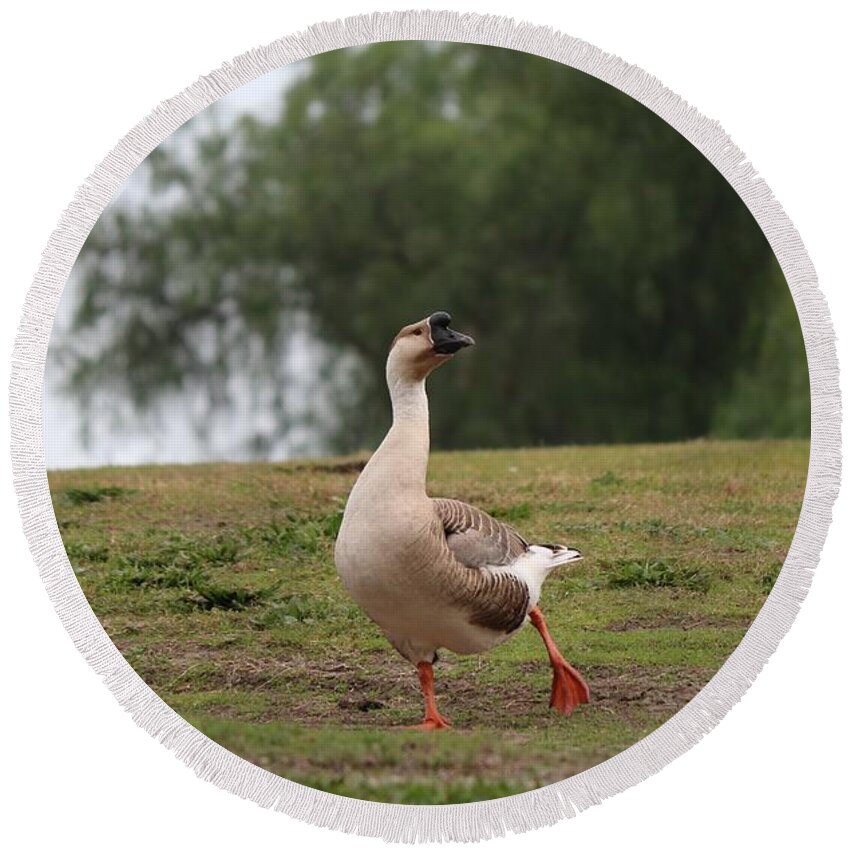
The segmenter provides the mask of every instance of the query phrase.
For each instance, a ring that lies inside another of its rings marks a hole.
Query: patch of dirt
[[[341,462],[333,464],[318,463],[308,464],[300,464],[292,467],[288,467],[286,471],[297,472],[322,472],[332,474],[351,474],[361,472],[365,467],[368,461],[364,460],[354,460]]]
[[[348,698],[341,698],[337,704],[340,709],[347,710],[357,710],[363,712],[367,712],[381,709],[386,707],[385,703],[376,700],[368,699],[353,700]]]
[[[182,644],[150,648],[142,656],[129,654],[128,660],[160,695],[233,689],[263,694],[269,701],[259,720],[272,721],[284,716],[297,717],[305,726],[335,723],[348,727],[397,725],[401,715],[416,723],[422,705],[415,671],[402,659],[389,658],[389,654],[363,654],[352,660],[315,659],[301,655],[284,658],[267,655],[248,655],[243,649]],[[557,716],[548,707],[550,674],[546,658],[515,664],[516,675],[493,683],[492,668],[457,670],[454,662],[448,659],[436,666],[437,697],[446,714],[460,724],[519,730],[544,724]],[[707,682],[714,671],[698,668],[633,666],[627,668],[603,666],[581,668],[591,690],[591,705],[581,711],[603,710],[625,719],[637,712],[657,717],[668,716],[683,707]]]
[[[693,698],[711,678],[712,671],[701,668],[653,667],[634,666],[625,670],[613,667],[589,667],[583,672],[591,689],[591,704],[621,714],[628,713],[635,707],[643,709],[655,715],[669,716],[677,711]]]
[[[702,628],[748,628],[752,622],[752,618],[743,615],[738,617],[725,617],[696,613],[672,613],[670,614],[636,615],[623,620],[610,623],[606,627],[606,631],[620,632],[669,628],[688,630]]]

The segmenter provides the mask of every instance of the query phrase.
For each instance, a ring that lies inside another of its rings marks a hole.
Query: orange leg
[[[561,713],[568,715],[580,704],[589,702],[590,696],[589,688],[579,672],[568,663],[561,654],[550,634],[540,609],[536,607],[529,612],[530,621],[540,634],[545,644],[553,671],[553,679],[550,702],[550,707],[554,708]]]
[[[434,685],[433,663],[424,661],[417,664],[417,672],[425,703],[425,716],[422,723],[411,728],[425,730],[438,730],[450,728],[451,724],[437,710]]]

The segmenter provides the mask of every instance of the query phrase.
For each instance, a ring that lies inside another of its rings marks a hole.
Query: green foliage
[[[704,592],[711,586],[711,576],[703,570],[695,566],[677,567],[662,560],[651,560],[621,560],[615,565],[616,569],[608,575],[608,586],[615,588],[640,587],[667,588],[679,588]]]
[[[203,609],[240,610],[253,606],[265,601],[274,595],[277,587],[266,587],[257,589],[234,587],[225,587],[208,580],[203,580],[195,584],[192,589],[193,593],[187,597],[187,601]]]
[[[291,626],[295,624],[311,624],[317,621],[327,619],[331,609],[326,599],[296,594],[290,594],[277,600],[252,621],[258,628],[272,629]]]
[[[159,587],[191,589],[206,579],[206,570],[204,565],[192,549],[182,549],[176,541],[173,545],[151,552],[138,553],[134,552],[118,555],[109,577],[112,583],[119,586],[124,585],[138,587]]]
[[[69,488],[63,491],[62,495],[71,505],[77,505],[100,502],[108,498],[114,498],[124,495],[129,492],[124,488],[116,486],[107,487],[93,486],[88,487],[75,487]]]
[[[782,567],[780,564],[772,564],[769,568],[764,571],[761,576],[761,582],[763,587],[768,590],[772,588],[778,577]]]
[[[622,478],[619,477],[608,469],[604,474],[591,480],[591,486],[602,488],[613,488],[618,487],[624,483]]]
[[[69,559],[73,565],[84,564],[103,563],[108,559],[109,555],[108,547],[104,545],[91,544],[83,542],[76,542],[67,544],[66,551]]]
[[[809,381],[805,349],[793,302],[788,296],[776,298],[764,314],[755,312],[750,317],[752,326],[748,335],[760,341],[754,358],[744,362],[735,375],[729,396],[719,404],[714,414],[711,431],[715,436],[759,438],[779,433],[787,436],[808,437],[810,412]],[[784,286],[784,280],[778,279],[777,286]]]
[[[654,113],[599,80],[549,60],[503,49],[470,45],[397,42],[326,53],[310,61],[309,72],[287,92],[279,120],[269,123],[245,116],[232,132],[209,130],[197,137],[191,162],[174,146],[162,145],[147,160],[152,197],[137,208],[114,206],[99,220],[85,246],[78,267],[80,294],[71,335],[57,349],[71,362],[71,387],[83,400],[120,392],[145,409],[177,393],[203,390],[212,410],[227,405],[234,375],[275,415],[277,431],[258,433],[251,443],[259,455],[302,424],[342,451],[375,445],[389,422],[383,371],[388,343],[400,326],[440,308],[453,311],[458,327],[475,335],[479,345],[432,379],[432,431],[436,446],[461,447],[665,440],[706,434],[776,436],[808,434],[808,399],[800,332],[789,293],[767,241],[734,191],[701,154]],[[290,403],[293,380],[282,365],[299,328],[322,342],[311,354],[319,369],[314,380],[330,392],[303,411]]]
[[[210,540],[192,538],[179,534],[170,536],[163,544],[144,551],[117,555],[107,578],[108,585],[114,589],[177,589],[183,592],[176,601],[179,607],[186,604],[204,609],[240,610],[267,600],[274,595],[279,585],[256,588],[239,587],[222,583],[211,577],[210,570],[231,565],[238,559],[240,551],[237,542],[228,539]]]
[[[281,556],[315,556],[332,544],[335,539],[341,524],[343,514],[342,509],[315,517],[300,517],[290,514],[284,522],[276,518],[266,526],[249,528],[244,531],[247,540],[265,545],[275,554]]]

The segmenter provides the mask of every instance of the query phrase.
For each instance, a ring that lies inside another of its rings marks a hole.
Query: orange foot
[[[589,703],[590,695],[588,686],[579,672],[565,660],[561,659],[553,663],[553,678],[550,702],[550,707],[565,715],[570,715],[579,704]]]
[[[426,717],[422,723],[413,726],[407,727],[412,730],[433,731],[443,730],[451,728],[451,723],[440,715],[438,715],[431,717]]]

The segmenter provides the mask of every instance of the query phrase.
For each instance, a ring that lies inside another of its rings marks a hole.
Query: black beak
[[[453,330],[448,327],[451,321],[451,316],[445,312],[438,312],[429,317],[429,324],[434,352],[438,354],[451,355],[463,348],[474,345],[474,338]]]

